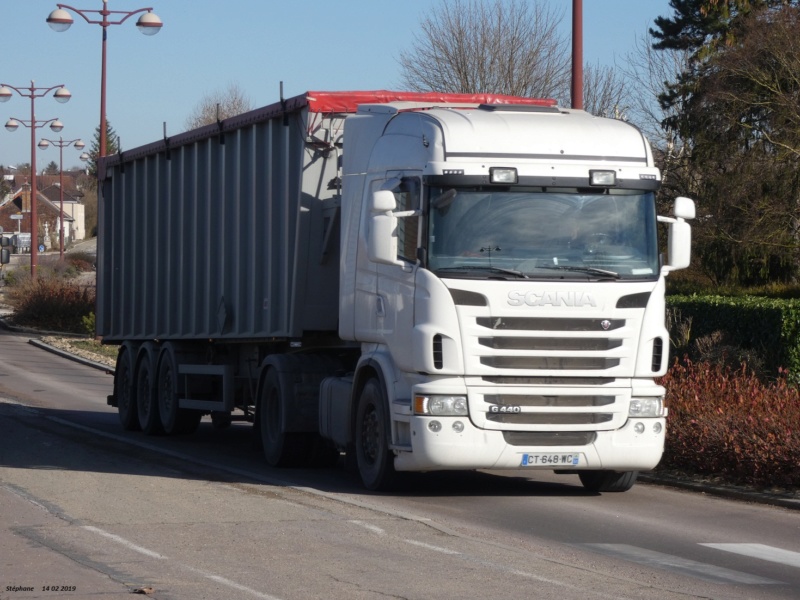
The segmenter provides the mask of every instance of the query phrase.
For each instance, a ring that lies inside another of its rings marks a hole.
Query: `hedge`
[[[774,378],[782,371],[790,383],[800,383],[800,299],[781,299],[747,296],[694,296],[667,296],[667,305],[670,316],[670,331],[674,353],[678,354],[687,353],[697,360],[704,360],[698,353],[698,341],[712,336],[723,337],[726,346],[757,355],[761,363],[758,370]]]

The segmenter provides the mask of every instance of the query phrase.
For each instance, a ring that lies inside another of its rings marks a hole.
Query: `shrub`
[[[774,486],[800,488],[800,389],[788,384],[785,376],[766,384],[743,366],[736,370],[720,365],[696,363],[686,359],[675,362],[661,382],[667,389],[667,403],[669,407],[669,426],[665,453],[660,466],[697,474],[719,476],[731,483],[752,485],[761,488]]]
[[[748,296],[671,296],[667,298],[668,311],[677,311],[678,318],[674,314],[668,319],[673,347],[677,354],[687,352],[694,361],[713,359],[707,352],[716,344],[724,344],[725,348],[717,355],[729,357],[723,363],[747,361],[763,375],[775,378],[781,369],[788,370],[785,374],[791,383],[800,383],[800,299],[782,299]],[[682,321],[688,324],[688,332],[677,332],[676,325]]]
[[[95,297],[94,288],[84,288],[58,277],[39,277],[32,281],[29,276],[21,280],[8,290],[8,301],[14,310],[13,321],[16,325],[34,327],[44,330],[83,334],[86,330],[83,319],[94,311]]]

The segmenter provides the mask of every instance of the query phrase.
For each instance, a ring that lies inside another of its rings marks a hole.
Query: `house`
[[[72,242],[85,239],[86,235],[84,217],[84,206],[79,200],[81,193],[73,191],[68,193],[66,184],[63,196],[63,214],[61,209],[62,201],[61,189],[58,181],[52,182],[53,177],[38,177],[37,182],[37,195],[38,245],[44,245],[46,251],[60,248],[59,229],[63,223],[65,247]],[[20,177],[13,182],[15,186],[11,193],[0,199],[0,225],[5,233],[31,232],[30,219],[31,187],[26,178]]]
[[[69,240],[68,233],[71,229],[73,219],[66,211],[62,214],[58,205],[53,203],[41,192],[37,189],[37,198],[38,244],[45,246],[45,251],[59,248],[60,244],[58,232],[60,223],[64,223],[65,239],[65,245]],[[8,195],[0,202],[0,225],[5,233],[31,232],[30,212],[31,206],[31,190],[29,185],[25,184]]]

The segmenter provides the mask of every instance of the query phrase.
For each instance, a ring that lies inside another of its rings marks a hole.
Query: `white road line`
[[[422,542],[414,540],[408,539],[404,539],[406,543],[421,547],[434,551],[446,554],[453,555],[459,555],[462,553],[452,550],[432,545]]]
[[[357,520],[351,520],[348,522],[358,525],[371,531],[376,534],[381,536],[386,534],[385,530],[377,526]]]
[[[215,582],[246,593],[263,600],[280,600],[273,596],[259,592],[253,589],[223,577],[202,571],[186,565],[181,565],[179,562],[179,566],[195,573]],[[168,560],[167,557],[156,552],[140,546],[122,537],[93,526],[80,526],[85,530],[102,536],[120,544],[129,549],[155,559],[164,560]]]
[[[143,554],[152,558],[163,560],[168,558],[156,552],[137,545],[127,540],[126,539],[93,526],[80,526],[84,529],[102,536],[114,541],[136,552]]]
[[[625,544],[597,544],[581,544],[580,546],[605,554],[639,564],[680,573],[714,583],[755,585],[778,584],[782,582],[687,559]]]
[[[270,595],[259,592],[253,589],[237,583],[220,576],[210,574],[206,574],[196,570],[196,572],[215,582],[232,588],[249,594],[257,598],[264,600],[279,600],[278,598]]]
[[[786,550],[762,544],[746,543],[701,543],[700,545],[724,551],[738,554],[780,564],[800,568],[800,553]]]

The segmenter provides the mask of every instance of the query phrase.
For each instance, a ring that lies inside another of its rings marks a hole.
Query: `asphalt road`
[[[236,424],[221,431],[204,422],[195,436],[153,437],[120,431],[114,410],[104,404],[111,387],[111,376],[53,355],[29,344],[27,336],[0,332],[0,598],[124,598],[136,589],[154,598],[368,599],[571,598],[708,598],[800,598],[800,511],[750,504],[649,485],[638,485],[627,494],[587,494],[574,477],[535,472],[426,474],[410,477],[398,495],[364,493],[354,476],[342,467],[324,470],[275,470],[266,466],[252,443],[248,424]]]

